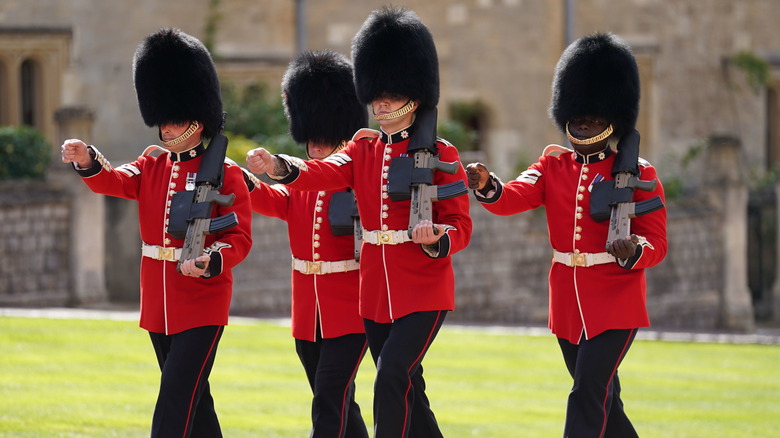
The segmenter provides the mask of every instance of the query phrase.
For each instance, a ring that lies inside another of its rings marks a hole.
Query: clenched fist
[[[490,177],[489,170],[481,163],[477,162],[475,163],[471,163],[466,166],[466,170],[468,179],[468,189],[480,190],[484,188],[488,181]]]
[[[276,158],[264,148],[260,147],[249,151],[247,154],[246,162],[249,170],[254,173],[259,174],[267,173],[273,176],[273,172],[276,166]]]
[[[61,157],[63,163],[75,163],[82,169],[86,169],[92,166],[93,160],[89,153],[87,145],[83,141],[76,139],[69,139],[64,141],[63,145],[61,147]]]

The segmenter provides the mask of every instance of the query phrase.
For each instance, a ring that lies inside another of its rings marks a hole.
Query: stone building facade
[[[639,63],[643,86],[639,127],[642,134],[642,155],[658,167],[662,180],[677,183],[683,196],[705,193],[705,175],[685,167],[689,161],[705,162],[701,149],[711,138],[724,136],[738,139],[740,160],[730,163],[747,189],[764,180],[780,159],[780,27],[776,26],[775,2],[767,0],[629,0],[618,2],[603,0],[408,0],[391,2],[414,9],[433,32],[440,58],[442,88],[439,118],[447,118],[452,104],[463,103],[478,106],[482,145],[478,156],[507,180],[534,160],[546,144],[564,141],[547,116],[553,68],[568,40],[595,31],[611,31],[621,36],[632,46]],[[242,83],[261,81],[276,89],[286,66],[298,49],[332,49],[349,55],[351,38],[370,11],[388,2],[380,0],[169,0],[100,1],[96,0],[7,0],[0,3],[0,125],[28,123],[40,127],[56,150],[65,138],[78,137],[98,146],[115,165],[134,159],[146,145],[157,142],[155,130],[143,126],[132,87],[132,54],[140,39],[161,27],[177,27],[211,43],[221,78]],[[72,286],[90,296],[105,296],[115,300],[133,300],[138,272],[111,267],[135,265],[140,254],[134,203],[95,196],[81,188],[76,178],[53,160],[50,182],[74,198],[71,216]],[[741,68],[731,60],[741,52],[753,55],[769,68],[769,78],[753,87],[750,80],[757,71]],[[515,289],[518,270],[494,264],[491,282]],[[462,258],[468,259],[484,242],[497,237],[484,234],[498,225],[486,219],[485,232],[481,230]],[[517,243],[528,252],[538,251],[539,260],[522,266],[543,266],[541,237],[530,238],[535,244]],[[506,304],[508,298],[483,293],[466,300]],[[540,309],[500,306],[494,312],[539,313]],[[282,299],[237,294],[237,301]],[[741,244],[725,240],[726,256]],[[696,222],[688,227],[698,235],[706,226]],[[269,225],[256,218],[259,237]],[[268,242],[282,254],[285,242]],[[216,32],[205,31],[208,22],[216,22]],[[670,217],[677,217],[676,205],[670,202]],[[262,266],[276,266],[276,255]],[[460,265],[468,273],[470,264]]]

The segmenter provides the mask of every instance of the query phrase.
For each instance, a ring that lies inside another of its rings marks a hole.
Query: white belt
[[[370,231],[363,228],[362,233],[363,241],[375,245],[394,245],[412,241],[412,237],[409,237],[408,230]]]
[[[616,261],[615,257],[606,252],[598,253],[565,253],[554,250],[553,257],[554,261],[570,267],[578,266],[579,267],[588,267],[596,265],[611,263]]]
[[[177,261],[181,258],[182,248],[167,247],[163,247],[154,245],[149,245],[143,242],[142,251],[142,255],[156,260]]]
[[[346,272],[353,271],[359,269],[359,263],[353,259],[338,261],[320,261],[314,262],[293,258],[292,263],[292,268],[297,271],[307,275],[316,274],[324,274]]]

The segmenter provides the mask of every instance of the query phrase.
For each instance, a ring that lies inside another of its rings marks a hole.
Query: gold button
[[[576,219],[580,220],[580,219],[584,218],[583,217],[582,213],[577,213],[576,215]]]
[[[167,245],[169,245],[171,243],[171,239],[169,238],[165,238],[164,240],[164,244]]]
[[[318,212],[322,212],[323,208],[318,206],[318,207],[315,208],[315,211]]]
[[[313,236],[314,240],[320,240],[320,235],[318,234],[316,234]]]
[[[171,182],[170,184],[170,188],[174,188],[176,187],[176,183],[175,182]]]
[[[386,218],[384,219],[388,218],[388,214],[387,212],[383,212],[382,214],[382,218]]]
[[[382,231],[387,231],[388,229],[388,225],[382,225]]]
[[[576,239],[574,240],[581,240],[581,235],[579,234],[575,234],[574,238]]]
[[[313,247],[318,248],[320,246],[320,242],[319,241],[316,241],[313,243]]]
[[[575,229],[576,232],[578,233],[582,231],[582,227],[580,226],[576,226]]]
[[[584,195],[580,193],[580,194],[577,195],[577,200],[582,200],[584,199]]]
[[[382,198],[384,199],[388,199],[389,197],[388,193],[387,192],[383,192],[385,193],[382,193]]]
[[[587,173],[589,172],[589,168],[587,166],[583,166],[582,171],[583,173]]]
[[[323,205],[324,203],[324,201],[322,200],[317,200],[316,205],[319,206]]]
[[[177,177],[178,179],[179,174],[177,172],[173,172],[172,174],[172,178],[176,179]]]
[[[389,170],[389,166],[383,166],[382,170],[384,171],[382,172],[388,172]]]
[[[579,192],[584,192],[586,189],[586,187],[584,186],[579,186],[578,189]]]
[[[387,154],[391,154],[392,152],[392,148],[388,146],[388,147],[385,148],[385,153]]]
[[[383,204],[382,206],[382,210],[385,211],[387,211],[389,209],[389,205],[387,204]]]
[[[174,165],[172,168],[172,169],[174,172],[178,172],[180,168],[180,166],[178,165]]]
[[[313,256],[314,259],[317,260],[321,257],[320,256],[318,253],[314,253]]]
[[[319,230],[321,227],[322,226],[318,223],[314,225],[314,229],[317,230]]]
[[[317,217],[316,220],[317,223],[322,223],[323,219],[322,217]]]
[[[585,174],[582,174],[581,177],[582,180],[587,180],[588,178],[589,177]]]
[[[169,196],[173,196],[176,192],[174,190],[170,190],[169,192]]]
[[[386,180],[387,178],[388,180],[388,173],[386,172],[382,174],[382,178]]]
[[[576,210],[577,212],[581,212],[583,211],[583,207],[581,206],[577,206]]]
[[[318,196],[324,196],[326,195],[326,191],[320,191],[319,193],[318,191]]]

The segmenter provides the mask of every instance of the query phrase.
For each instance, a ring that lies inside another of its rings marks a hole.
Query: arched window
[[[42,92],[41,87],[41,74],[39,65],[33,59],[27,59],[22,62],[20,69],[21,115],[21,123],[25,125],[38,126],[41,121],[39,116]]]

